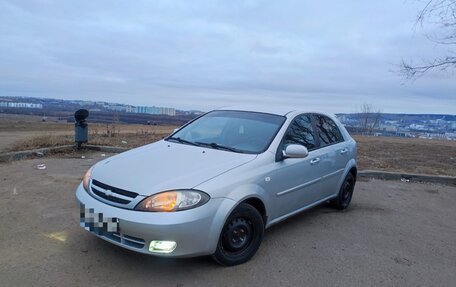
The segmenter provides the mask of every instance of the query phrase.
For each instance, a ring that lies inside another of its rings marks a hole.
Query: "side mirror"
[[[295,144],[290,144],[283,150],[283,154],[284,158],[303,158],[307,157],[309,153],[307,148],[301,145]]]

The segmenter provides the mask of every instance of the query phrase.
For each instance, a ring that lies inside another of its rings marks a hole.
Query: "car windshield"
[[[210,148],[230,151],[234,152],[258,154],[263,152],[267,149],[280,128],[285,121],[285,117],[277,115],[256,112],[234,111],[213,111],[197,119],[170,136],[165,140],[187,144],[201,146],[205,146]]]

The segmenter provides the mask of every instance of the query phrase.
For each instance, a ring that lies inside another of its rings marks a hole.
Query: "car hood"
[[[138,193],[142,195],[150,195],[167,190],[178,189],[190,189],[219,175],[246,163],[256,158],[257,155],[237,153],[226,151],[169,142],[163,140],[158,142],[128,151],[112,157],[100,162],[94,166],[92,173],[92,178],[108,185],[122,189]]]

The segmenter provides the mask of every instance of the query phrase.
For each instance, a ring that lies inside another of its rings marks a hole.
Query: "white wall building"
[[[17,108],[25,108],[38,109],[42,109],[43,107],[43,105],[38,103],[33,103],[15,102],[0,102],[0,107]]]

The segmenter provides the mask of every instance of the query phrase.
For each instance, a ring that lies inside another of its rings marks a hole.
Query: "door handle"
[[[347,154],[349,150],[347,149],[349,148],[345,148],[341,150],[340,153],[342,155],[346,154],[346,152]]]
[[[311,160],[310,163],[311,165],[315,165],[319,163],[320,162],[320,158],[315,158]]]

